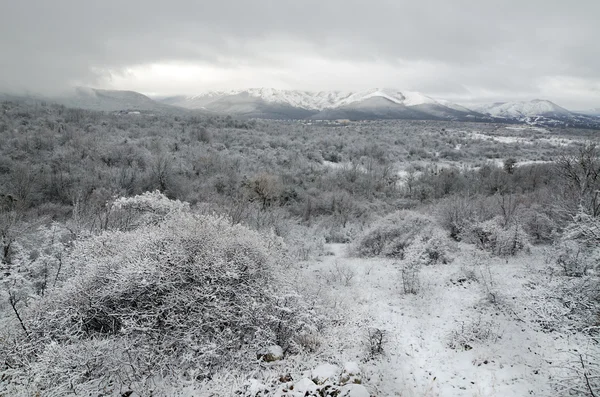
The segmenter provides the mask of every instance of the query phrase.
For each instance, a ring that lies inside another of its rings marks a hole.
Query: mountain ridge
[[[380,88],[357,91],[320,91],[316,92],[295,90],[283,90],[268,88],[250,88],[252,89],[225,91],[212,91],[202,94],[187,96],[177,96],[161,99],[165,103],[190,109],[200,109],[222,113],[228,113],[243,117],[276,118],[341,119],[359,120],[364,119],[421,119],[462,120],[469,119],[481,121],[490,121],[490,117],[448,101],[435,99],[419,92]]]
[[[38,100],[55,102],[66,106],[105,111],[141,111],[147,113],[174,113],[185,114],[190,112],[214,115],[229,115],[239,118],[252,118],[292,120],[336,120],[341,119],[360,120],[397,119],[466,121],[512,123],[522,123],[550,127],[576,127],[600,129],[600,117],[595,113],[597,109],[586,112],[572,112],[548,100],[536,99],[530,101],[498,102],[487,104],[465,105],[428,96],[419,92],[376,88],[358,91],[320,91],[282,90],[270,88],[257,88],[241,90],[213,91],[195,95],[180,95],[158,98],[152,98],[134,91],[107,90],[79,87],[72,92],[58,96],[48,97],[29,95],[17,97],[0,93],[0,99]]]

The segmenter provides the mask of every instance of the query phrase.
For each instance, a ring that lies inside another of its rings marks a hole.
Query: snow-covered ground
[[[530,131],[546,133],[550,133],[549,132],[546,128],[533,126],[529,125],[524,125],[520,126],[509,126],[503,127],[508,130],[519,131],[526,131],[524,132]]]
[[[373,396],[449,397],[476,396],[494,397],[517,396],[554,396],[553,383],[562,370],[560,364],[569,358],[569,353],[585,342],[578,335],[558,332],[544,332],[539,322],[534,321],[544,303],[540,301],[540,293],[547,281],[547,268],[540,250],[512,258],[483,258],[474,248],[465,244],[456,248],[454,261],[449,264],[423,267],[419,275],[420,287],[416,295],[403,293],[398,261],[386,259],[368,259],[349,257],[343,244],[327,245],[329,254],[316,261],[306,263],[298,275],[299,282],[333,314],[330,326],[324,329],[316,354],[300,357],[291,356],[268,367],[261,375],[264,381],[292,368],[290,375],[295,382],[311,376],[311,370],[325,363],[343,367],[346,362],[358,363],[362,373],[362,383]],[[367,342],[369,330],[380,329],[384,334],[383,354],[370,359]],[[282,392],[280,388],[267,395],[296,396],[290,391]]]

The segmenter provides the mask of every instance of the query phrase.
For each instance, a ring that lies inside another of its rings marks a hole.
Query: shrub
[[[305,329],[303,303],[285,285],[279,274],[283,248],[280,238],[265,236],[218,216],[202,216],[181,212],[172,212],[159,222],[144,225],[134,231],[111,231],[76,242],[73,252],[64,261],[72,277],[27,312],[28,339],[24,335],[15,345],[21,348],[8,351],[6,361],[20,375],[10,378],[15,382],[27,382],[44,394],[62,394],[67,390],[76,393],[98,392],[103,388],[126,387],[148,396],[145,383],[156,379],[205,378],[227,365],[244,366],[253,360],[254,353],[260,346],[276,344],[288,349],[297,333]]]
[[[448,344],[449,347],[454,350],[472,350],[475,344],[484,344],[488,345],[492,343],[496,343],[502,336],[497,332],[499,325],[495,320],[484,320],[480,318],[478,320],[469,322],[462,322],[460,328],[453,330],[450,334]]]
[[[562,239],[556,247],[556,261],[567,276],[572,276],[581,277],[587,275],[590,270],[595,270],[600,262],[600,221],[596,218],[590,216],[581,212],[574,217],[572,221],[565,229]]]
[[[524,211],[522,215],[523,227],[525,231],[529,234],[535,242],[544,243],[550,242],[554,239],[557,226],[556,222],[550,217],[539,209],[534,207]]]
[[[437,209],[437,216],[440,222],[441,226],[447,230],[452,238],[458,241],[461,240],[463,234],[474,221],[476,216],[476,212],[474,204],[470,199],[456,196],[446,199],[440,203]]]
[[[565,369],[553,382],[558,395],[585,396],[597,396],[600,391],[600,356],[598,348],[600,344],[599,338],[590,337],[589,340],[582,349],[578,349],[568,353],[568,358],[563,360],[560,364],[560,367]]]
[[[289,226],[282,235],[286,243],[289,253],[295,258],[302,260],[308,260],[317,256],[324,252],[325,237],[321,234],[323,233],[315,227],[306,227],[289,222]]]
[[[432,228],[434,223],[430,217],[411,211],[399,211],[389,215],[378,222],[361,236],[353,248],[356,254],[363,257],[369,257],[382,255],[402,259],[404,255],[404,250],[413,242],[416,237]]]
[[[436,227],[431,229],[430,233],[422,236],[424,244],[423,248],[424,250],[424,265],[432,265],[441,263],[446,264],[452,261],[449,255],[450,248],[448,239],[442,230]]]
[[[514,255],[523,250],[529,250],[530,245],[528,237],[521,225],[515,222],[503,227],[501,217],[496,217],[488,221],[475,223],[470,228],[465,234],[467,241],[475,244],[482,249],[486,250],[495,255],[500,256],[509,256]]]
[[[369,328],[366,337],[365,341],[365,345],[367,349],[367,360],[373,360],[383,354],[386,342],[386,335],[385,331],[377,328]]]

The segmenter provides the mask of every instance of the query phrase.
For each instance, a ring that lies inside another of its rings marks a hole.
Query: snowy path
[[[365,372],[370,378],[366,382],[378,396],[536,396],[551,395],[550,380],[558,350],[568,349],[569,340],[557,335],[540,332],[537,327],[520,321],[519,315],[526,307],[523,290],[528,272],[522,260],[491,259],[491,273],[479,275],[482,280],[488,278],[497,303],[491,303],[483,281],[465,280],[465,265],[458,260],[451,264],[424,267],[421,272],[422,285],[417,295],[403,295],[400,271],[393,260],[349,258],[345,256],[345,246],[335,244],[327,247],[332,254],[308,268],[327,289],[327,298],[331,305],[345,314],[346,324],[337,328],[331,339],[344,359],[365,358],[363,342],[369,327],[375,327],[384,331],[386,336],[385,353],[381,358],[363,363]],[[348,282],[340,275],[351,273],[355,276]],[[450,348],[451,341],[456,341],[460,346]]]

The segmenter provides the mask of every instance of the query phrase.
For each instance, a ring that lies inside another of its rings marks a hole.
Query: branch
[[[585,370],[585,367],[582,355],[581,354],[579,355],[581,364],[583,369],[583,374],[586,381],[586,384],[591,396],[594,397],[596,397],[592,388],[587,374]]]
[[[30,335],[26,327],[25,326],[23,321],[16,307],[17,301],[13,294],[9,294],[9,302],[21,326],[28,338],[29,339],[30,339]]]

